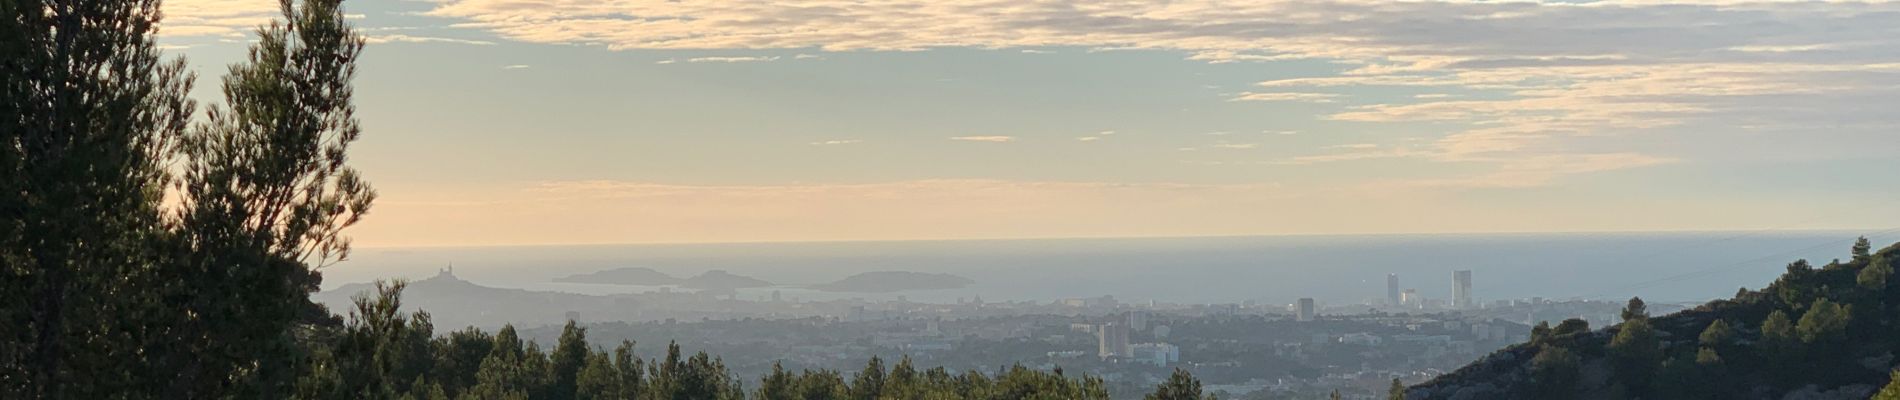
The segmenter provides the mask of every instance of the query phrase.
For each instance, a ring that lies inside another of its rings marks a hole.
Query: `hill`
[[[554,279],[555,282],[572,283],[583,283],[656,286],[676,284],[681,283],[681,279],[649,268],[641,267],[627,267],[567,276]]]
[[[1581,319],[1534,327],[1530,341],[1500,350],[1476,362],[1408,389],[1406,399],[1492,399],[1515,398],[1566,399],[1866,399],[1891,379],[1900,345],[1900,281],[1891,277],[1900,259],[1900,243],[1874,253],[1864,238],[1852,248],[1852,258],[1816,268],[1804,260],[1789,264],[1784,275],[1760,291],[1740,290],[1736,296],[1665,316],[1649,317],[1641,299],[1632,299],[1621,324],[1593,331]]]
[[[831,292],[879,293],[914,290],[933,290],[962,288],[974,283],[971,279],[949,274],[900,271],[877,271],[857,274],[829,283],[811,286],[814,289]]]

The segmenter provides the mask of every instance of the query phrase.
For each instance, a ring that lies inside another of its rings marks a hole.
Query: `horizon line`
[[[1750,229],[1608,230],[1547,231],[1397,232],[1330,233],[1277,233],[1243,234],[1121,236],[1054,236],[962,238],[862,239],[718,241],[538,243],[496,244],[442,244],[387,246],[356,246],[352,250],[476,248],[510,248],[645,246],[795,244],[896,243],[930,242],[1047,241],[1082,240],[1148,239],[1209,239],[1242,238],[1331,237],[1428,236],[1542,235],[1662,234],[1724,233],[1761,234],[1779,232],[1807,232],[1812,233],[1839,232],[1866,235],[1900,227],[1863,227],[1859,228],[1772,228]]]

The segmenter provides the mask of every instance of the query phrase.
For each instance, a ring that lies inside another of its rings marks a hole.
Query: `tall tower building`
[[[1129,332],[1127,325],[1111,322],[1100,326],[1097,330],[1098,342],[1098,356],[1103,358],[1126,357],[1130,355]]]
[[[1468,309],[1473,307],[1471,292],[1472,271],[1468,270],[1454,270],[1453,309]]]
[[[1316,307],[1315,300],[1311,298],[1300,298],[1297,303],[1296,310],[1296,321],[1314,321],[1316,314]]]
[[[1387,277],[1387,301],[1390,306],[1399,306],[1403,304],[1402,301],[1401,292],[1398,275],[1394,273],[1389,273]]]

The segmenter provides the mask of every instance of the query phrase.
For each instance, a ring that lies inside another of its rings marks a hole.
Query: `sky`
[[[719,1],[691,0],[360,0],[345,3],[352,20],[370,42],[358,74],[356,100],[365,132],[350,158],[382,194],[368,218],[347,233],[364,247],[1303,234],[1884,229],[1900,219],[1900,81],[1900,2],[1580,2],[1144,0],[1100,1],[999,0]],[[199,75],[196,98],[216,102],[218,76],[242,55],[253,28],[275,16],[276,2],[247,0],[167,0],[160,40],[169,54],[185,56]]]

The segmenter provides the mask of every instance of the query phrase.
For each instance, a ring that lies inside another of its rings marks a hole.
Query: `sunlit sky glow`
[[[1372,233],[1882,228],[1900,217],[1900,2],[1555,2],[875,0],[797,1],[375,0],[345,5],[371,44],[358,79],[358,104],[366,132],[352,158],[384,194],[369,219],[351,232],[361,246],[468,245]],[[275,1],[167,0],[161,42],[196,65],[201,100],[216,98],[215,78],[241,55],[251,28],[275,15]]]

